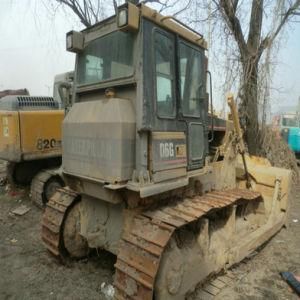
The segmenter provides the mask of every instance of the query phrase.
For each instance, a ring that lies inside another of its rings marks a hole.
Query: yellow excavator
[[[228,99],[232,112],[232,121],[225,121],[208,114],[208,107],[212,105],[211,94],[206,91],[210,80],[205,53],[207,45],[202,35],[172,17],[164,16],[143,4],[137,6],[129,3],[119,7],[116,15],[80,32],[72,31],[66,35],[67,50],[77,53],[72,106],[63,122],[62,146],[62,171],[67,186],[58,190],[48,202],[42,219],[42,239],[49,252],[58,257],[70,256],[77,258],[86,256],[91,248],[105,249],[117,256],[114,279],[115,299],[183,299],[212,275],[240,261],[280,230],[286,221],[289,191],[291,183],[291,171],[273,167],[266,159],[247,156],[243,142],[233,97],[229,94]]]
[[[60,173],[61,157],[61,127],[65,112],[65,104],[64,100],[68,94],[64,86],[72,83],[73,72],[56,75],[54,86],[54,97],[44,97],[24,95],[9,95],[0,99],[0,159],[7,161],[7,175],[8,181],[12,186],[19,185],[26,186],[31,184],[31,197],[34,202],[42,208],[58,187],[64,186],[64,182]]]

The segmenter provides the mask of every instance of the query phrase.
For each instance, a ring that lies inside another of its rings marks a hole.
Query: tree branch
[[[249,33],[247,42],[248,50],[249,50],[254,54],[255,52],[256,54],[260,44],[261,32],[262,28],[263,12],[263,0],[253,0],[252,2],[251,15],[249,27]]]
[[[237,18],[235,9],[233,4],[231,0],[214,0],[212,1],[216,4],[223,15],[224,19],[225,20],[233,35],[238,45],[242,60],[245,56],[247,52],[247,46],[244,37],[239,19]]]
[[[77,1],[71,0],[55,0],[61,4],[64,4],[70,8],[79,18],[82,24],[88,27],[92,25],[90,21],[86,17],[80,6],[77,6]]]
[[[187,10],[190,6],[192,2],[192,0],[189,0],[187,4],[181,9],[173,14],[174,17],[178,15]]]
[[[239,0],[233,0],[233,8],[235,13],[236,13],[238,4],[239,2]]]
[[[289,20],[292,17],[298,14],[297,11],[300,6],[300,0],[296,0],[287,10],[282,16],[284,16],[283,17],[277,27],[273,32],[274,33],[269,33],[261,42],[260,46],[259,47],[259,55],[261,55],[264,50],[268,47],[273,44],[274,41],[284,26]]]

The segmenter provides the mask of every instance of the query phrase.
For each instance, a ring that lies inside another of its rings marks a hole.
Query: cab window
[[[132,33],[127,32],[115,31],[91,41],[78,56],[78,78],[79,84],[92,84],[110,80],[128,77],[133,74],[133,59],[134,37]]]
[[[180,93],[182,113],[185,116],[196,117],[200,117],[201,98],[203,98],[204,88],[204,79],[202,75],[203,71],[202,53],[182,42],[180,42],[179,50],[180,56],[179,62],[180,82]]]
[[[175,107],[174,84],[174,52],[173,41],[167,36],[158,31],[155,31],[155,41],[154,45],[155,59],[155,70],[156,92],[156,99],[157,113],[159,117],[175,117]]]

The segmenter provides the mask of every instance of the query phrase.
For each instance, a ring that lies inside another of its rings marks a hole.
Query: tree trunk
[[[258,155],[260,148],[259,128],[258,117],[258,85],[257,87],[258,79],[258,62],[257,58],[249,57],[243,61],[243,78],[241,94],[240,115],[244,119],[245,133],[245,139],[248,146],[248,150],[251,155]]]

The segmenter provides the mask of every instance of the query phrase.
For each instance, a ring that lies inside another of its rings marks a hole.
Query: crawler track
[[[16,184],[14,176],[15,163],[9,162],[7,162],[6,167],[6,171],[5,169],[7,181],[13,188]]]
[[[2,165],[0,161],[0,186],[3,185],[5,185],[7,182],[7,163],[5,162],[2,163]]]
[[[134,217],[133,223],[129,231],[125,231],[121,240],[116,265],[116,272],[114,285],[116,289],[115,299],[138,299],[153,300],[156,276],[158,272],[162,255],[173,233],[178,229],[188,224],[198,220],[211,212],[234,204],[241,200],[255,200],[261,197],[259,193],[247,190],[236,189],[224,191],[208,193],[200,197],[188,198],[174,206],[169,206],[151,211],[147,211]]]
[[[41,208],[45,208],[46,203],[48,200],[46,194],[47,194],[45,190],[47,188],[47,184],[52,180],[58,177],[57,173],[53,170],[42,170],[34,177],[31,183],[31,188],[30,195],[31,193],[31,198],[36,205]],[[62,179],[61,182],[57,178],[57,182],[62,188]]]
[[[64,253],[62,242],[62,237],[63,223],[68,210],[76,200],[78,194],[72,191],[67,188],[60,188],[54,196],[48,201],[46,209],[42,221],[42,240],[47,249],[55,256],[58,257],[62,256]]]

